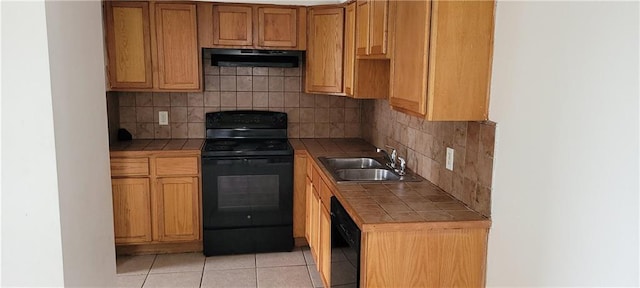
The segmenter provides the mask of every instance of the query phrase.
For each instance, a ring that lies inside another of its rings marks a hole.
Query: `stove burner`
[[[232,140],[219,140],[214,143],[217,145],[223,145],[228,146],[237,144],[237,142]]]

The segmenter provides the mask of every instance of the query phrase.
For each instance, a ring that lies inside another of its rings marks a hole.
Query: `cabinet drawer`
[[[319,186],[319,194],[321,201],[323,205],[326,209],[330,210],[330,201],[333,193],[329,187],[324,181],[320,180]]]
[[[111,158],[110,164],[111,168],[111,176],[149,176],[149,158]]]
[[[161,158],[156,158],[156,176],[177,175],[198,175],[198,157],[163,157]]]

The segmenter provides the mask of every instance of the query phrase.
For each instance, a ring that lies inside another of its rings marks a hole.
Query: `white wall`
[[[109,176],[106,104],[104,92],[104,68],[100,2],[45,2],[41,0],[29,2],[2,2],[2,125],[2,281],[1,286],[115,286],[115,263]]]
[[[113,286],[115,279],[115,256],[108,146],[108,132],[106,104],[101,1],[46,1],[46,11],[51,77],[59,195],[65,286]]]
[[[499,2],[497,11],[490,119],[497,122],[493,200],[493,226],[490,233],[488,263],[488,286],[579,286],[638,286],[639,257],[638,217],[639,101],[639,2]]]
[[[49,69],[44,1],[32,2],[3,2],[1,14],[2,28],[2,205],[2,217],[2,286],[59,286],[63,284],[62,250],[58,200],[58,190]]]

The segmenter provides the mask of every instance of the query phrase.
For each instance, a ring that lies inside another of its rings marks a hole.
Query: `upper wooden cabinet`
[[[253,46],[253,8],[250,6],[235,6],[213,5],[213,45],[219,45],[242,46]]]
[[[486,120],[488,116],[488,98],[492,52],[495,2],[488,1],[392,1],[390,5],[392,49],[390,92],[390,104],[397,110],[434,121],[461,121]]]
[[[135,88],[139,89],[152,88],[152,64],[151,57],[149,3],[145,2],[107,2],[107,8],[105,12],[106,41],[108,54],[108,77],[111,88]]]
[[[354,96],[355,63],[355,58],[356,50],[355,52],[356,32],[356,3],[352,2],[345,8],[344,35],[344,93],[349,96]]]
[[[306,9],[302,7],[292,6],[259,5],[218,4],[206,3],[197,3],[200,46],[208,48],[240,48],[306,50]]]
[[[305,88],[305,92],[312,93],[337,94],[343,94],[343,56],[344,8],[340,7],[314,7],[309,9],[308,45],[307,50]]]
[[[105,24],[106,34],[108,86],[110,90],[135,91],[196,91],[200,89],[200,67],[197,40],[197,28],[195,4],[174,4],[147,2],[110,1],[105,1]]]
[[[389,4],[389,0],[359,0],[356,2],[357,8],[356,7],[357,22],[356,26],[357,34],[356,55],[360,56],[368,56],[374,58],[388,58],[387,53],[388,21],[389,15],[388,10]]]
[[[155,23],[157,40],[158,88],[172,90],[194,90],[199,88],[199,57],[197,41],[197,30],[196,9],[194,4],[170,4],[158,3],[155,10],[156,12]]]

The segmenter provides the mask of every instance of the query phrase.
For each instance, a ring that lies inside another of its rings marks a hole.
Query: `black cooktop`
[[[202,156],[233,156],[256,155],[290,155],[294,152],[286,139],[207,139],[203,148],[202,149]]]

